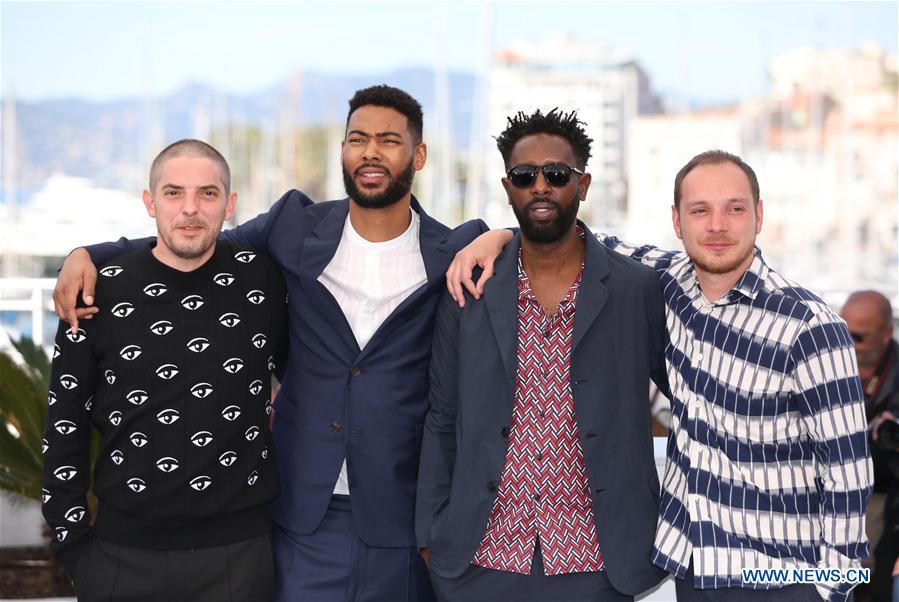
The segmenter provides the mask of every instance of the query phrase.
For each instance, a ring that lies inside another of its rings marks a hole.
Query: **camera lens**
[[[899,420],[885,420],[877,429],[877,446],[882,449],[889,450],[893,450],[899,447]]]

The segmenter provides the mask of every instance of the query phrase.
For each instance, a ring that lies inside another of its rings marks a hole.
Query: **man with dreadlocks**
[[[497,140],[507,171],[502,182],[521,229],[495,261],[495,274],[480,300],[459,308],[448,293],[443,298],[437,314],[430,370],[431,383],[419,475],[415,526],[419,546],[429,550],[432,583],[439,599],[471,602],[481,600],[578,601],[627,600],[658,583],[665,574],[650,562],[657,513],[659,484],[654,464],[646,386],[650,376],[667,391],[664,369],[664,310],[659,281],[654,271],[604,248],[576,218],[592,179],[585,171],[591,143],[575,113],[518,113]]]

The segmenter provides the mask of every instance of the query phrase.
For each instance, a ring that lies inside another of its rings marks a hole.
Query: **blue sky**
[[[543,39],[559,32],[589,41],[602,42],[638,60],[650,74],[654,88],[674,98],[716,102],[740,97],[764,90],[767,62],[774,56],[796,46],[857,47],[865,40],[878,40],[891,55],[897,52],[897,3],[888,2],[496,2],[176,2],[0,2],[0,54],[3,94],[14,92],[20,99],[77,98],[101,100],[170,93],[192,80],[210,83],[235,93],[256,92],[298,70],[375,75],[401,67],[432,66],[440,60],[453,70],[477,71],[488,50]]]

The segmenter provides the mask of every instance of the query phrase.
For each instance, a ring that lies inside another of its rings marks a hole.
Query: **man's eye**
[[[126,400],[135,405],[140,405],[144,403],[148,398],[148,394],[143,390],[133,390],[126,395]]]
[[[225,371],[231,374],[234,374],[241,370],[244,366],[244,362],[239,358],[230,358],[223,363],[223,367]]]
[[[228,467],[232,465],[236,462],[237,458],[236,452],[232,451],[227,451],[220,455],[218,459],[221,465]]]
[[[156,463],[157,468],[163,472],[170,473],[174,471],[180,467],[178,460],[172,457],[164,457],[159,459]]]
[[[173,364],[165,364],[158,367],[156,371],[157,376],[165,380],[169,380],[175,377],[179,372],[177,366]]]
[[[219,321],[223,326],[228,327],[233,327],[240,323],[240,318],[237,314],[232,312],[228,312],[219,317]]]
[[[66,331],[66,338],[74,343],[80,343],[86,339],[86,334],[84,330],[79,328],[76,333],[72,333],[71,330]]]
[[[123,302],[114,306],[111,311],[112,314],[117,317],[122,318],[129,316],[134,310],[134,306],[129,302]]]
[[[161,320],[152,324],[149,328],[150,332],[156,335],[162,336],[167,334],[173,330],[173,326],[171,322],[167,320]]]
[[[214,276],[213,281],[217,284],[221,286],[228,286],[233,283],[235,279],[233,275],[229,273],[219,273]]]
[[[248,390],[249,390],[251,394],[256,395],[261,391],[263,386],[261,380],[256,379],[250,385]]]
[[[64,481],[69,481],[77,475],[77,471],[74,466],[63,466],[56,469],[53,474],[58,479]]]
[[[256,305],[261,304],[265,300],[265,296],[263,292],[259,290],[254,289],[249,292],[246,297],[250,302]]]
[[[136,447],[140,448],[147,444],[149,440],[147,436],[140,432],[133,432],[129,438],[131,443]]]
[[[209,396],[213,391],[211,384],[207,383],[199,383],[191,387],[190,391],[192,395],[200,399],[202,399]]]
[[[137,493],[141,493],[147,489],[146,482],[139,478],[131,478],[126,481],[127,486],[133,491]]]
[[[252,343],[255,347],[260,349],[266,344],[267,340],[266,336],[262,333],[258,333],[252,337],[251,340]]]
[[[212,481],[210,477],[205,475],[201,475],[191,480],[189,484],[191,488],[197,491],[203,491],[211,485]]]
[[[110,423],[114,426],[118,426],[120,423],[122,418],[122,414],[119,410],[114,410],[109,414],[108,419]]]
[[[182,299],[181,304],[185,309],[191,310],[195,310],[201,307],[205,303],[201,296],[197,295],[188,295]]]
[[[190,441],[198,447],[204,447],[210,443],[213,439],[212,434],[208,431],[200,431],[191,436]]]
[[[230,405],[223,409],[222,414],[223,418],[229,421],[233,421],[241,415],[241,409],[236,405]]]
[[[164,284],[160,283],[152,283],[144,287],[143,292],[147,295],[152,297],[156,297],[160,296],[165,293],[168,289]]]
[[[197,353],[204,351],[210,346],[208,339],[202,337],[198,337],[189,341],[186,346],[188,350]]]
[[[55,430],[61,434],[65,435],[69,435],[77,430],[77,426],[72,421],[66,420],[60,420],[56,422],[55,421],[54,426]]]
[[[259,432],[259,427],[254,425],[247,429],[245,433],[245,437],[248,441],[252,441],[258,436]]]
[[[250,263],[256,256],[256,254],[250,251],[240,251],[233,256],[238,261],[242,263]]]
[[[157,415],[157,420],[164,425],[168,425],[172,424],[177,421],[180,417],[179,412],[174,409],[167,409],[160,411]]]
[[[121,267],[116,265],[107,266],[100,270],[100,274],[106,277],[114,277],[122,273],[125,270]]]
[[[71,390],[78,387],[78,383],[77,378],[72,375],[68,374],[64,374],[60,376],[59,381],[62,387],[67,390]]]
[[[83,506],[76,506],[69,509],[64,515],[67,521],[74,523],[76,523],[82,520],[86,514],[86,512]]]
[[[128,345],[120,350],[120,355],[124,360],[130,361],[135,359],[140,356],[142,352],[140,347],[136,345]]]

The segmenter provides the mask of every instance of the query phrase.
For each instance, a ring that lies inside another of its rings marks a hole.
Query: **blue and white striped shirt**
[[[781,584],[743,584],[741,568],[857,568],[868,553],[864,518],[873,480],[867,438],[863,399],[852,341],[844,322],[817,296],[780,276],[765,264],[758,248],[750,268],[726,295],[710,304],[700,292],[693,264],[684,252],[664,252],[649,246],[635,247],[611,238],[599,237],[608,247],[640,260],[659,271],[664,293],[670,342],[665,353],[671,390],[672,416],[653,563],[682,579],[692,560],[696,588],[777,587]],[[825,600],[844,601],[852,585],[818,583],[818,591]]]

